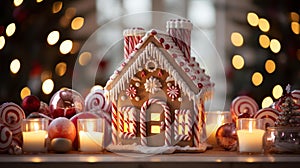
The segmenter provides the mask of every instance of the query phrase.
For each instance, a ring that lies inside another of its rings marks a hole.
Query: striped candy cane
[[[153,98],[146,101],[145,101],[141,108],[140,121],[141,142],[141,145],[146,146],[147,146],[147,142],[146,135],[147,135],[146,130],[146,111],[149,107],[150,105],[154,104],[158,104],[162,106],[164,111],[165,117],[165,146],[171,146],[171,114],[170,110],[165,101],[160,100],[160,99]]]
[[[111,112],[112,116],[112,143],[115,145],[117,145],[118,141],[117,140],[117,136],[118,128],[117,123],[118,125],[117,120],[118,120],[117,113],[117,108],[115,102],[113,102],[112,105],[112,114]]]
[[[174,126],[175,138],[174,136],[175,141],[187,141],[191,139],[192,135],[192,116],[190,110],[175,110],[175,121]],[[180,124],[179,121],[179,116],[182,115],[183,115],[183,121],[181,123],[182,128],[182,132],[180,136],[178,128]],[[185,132],[185,128],[186,124],[188,127],[188,132],[186,136]],[[188,120],[188,123],[185,122],[187,116]]]
[[[135,139],[136,137],[137,131],[136,126],[137,128],[136,119],[136,112],[135,107],[131,106],[123,106],[125,107],[121,107],[120,112],[120,118],[122,117],[126,117],[124,119],[120,119],[120,122],[121,121],[119,126],[120,128],[120,132],[119,136],[123,139]],[[128,126],[127,128],[127,132],[124,132],[124,122],[126,122]],[[132,123],[132,132],[129,131],[131,131],[130,126],[131,128],[130,123]],[[123,113],[125,114],[127,115],[123,115]],[[122,126],[121,124],[122,122]]]

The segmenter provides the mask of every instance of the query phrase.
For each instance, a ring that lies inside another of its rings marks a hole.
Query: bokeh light
[[[42,84],[42,89],[43,93],[47,95],[51,93],[53,91],[54,87],[54,83],[52,79],[49,79],[45,80]]]
[[[31,91],[29,87],[28,88],[27,86],[23,88],[20,93],[20,96],[22,100],[27,96],[31,95]]]
[[[279,99],[283,94],[283,90],[282,86],[278,85],[274,86],[274,87],[272,91],[272,94],[275,99]]]
[[[15,33],[16,27],[15,23],[11,23],[7,26],[6,31],[6,35],[9,37],[13,35]]]
[[[11,73],[15,74],[19,72],[21,65],[20,61],[18,59],[14,59],[11,63],[10,65],[10,69]]]
[[[61,1],[57,1],[53,3],[52,9],[52,13],[57,13],[61,11],[63,4]]]
[[[3,47],[5,46],[5,40],[4,36],[0,36],[0,50],[4,48]]]
[[[276,68],[276,65],[274,61],[272,60],[267,60],[265,63],[265,69],[269,74],[270,72],[270,74],[274,72]]]
[[[84,18],[82,17],[77,17],[73,19],[71,23],[71,27],[73,30],[77,30],[81,29],[84,24]]]
[[[58,76],[63,76],[66,72],[67,68],[67,64],[65,62],[61,62],[57,64],[55,68],[55,71]]]
[[[36,0],[37,3],[39,3],[43,1],[44,0]]]
[[[73,46],[73,42],[70,40],[66,40],[62,42],[59,49],[62,54],[66,54],[70,52],[71,51]]]
[[[247,20],[250,25],[254,27],[258,25],[259,23],[259,18],[256,13],[252,12],[249,12],[247,15]]]
[[[270,48],[273,53],[277,53],[281,50],[281,46],[280,42],[276,39],[272,39],[270,42]]]
[[[231,35],[231,41],[234,46],[238,47],[242,46],[244,41],[243,37],[240,33],[236,32],[233,32]]]
[[[265,97],[262,102],[262,108],[266,108],[271,106],[273,102],[273,99],[269,96],[267,97]]]
[[[263,77],[261,73],[257,72],[255,72],[252,76],[252,82],[255,86],[259,86],[263,81]]]
[[[295,22],[299,22],[299,14],[295,12],[291,12],[290,14],[291,18],[291,21]]]
[[[259,42],[260,46],[264,48],[268,48],[270,45],[270,40],[268,36],[266,35],[260,35],[259,38]]]
[[[238,70],[243,68],[244,66],[244,58],[240,55],[234,55],[232,59],[232,64],[235,69],[239,69]]]
[[[60,33],[57,31],[52,31],[52,33],[51,31],[47,37],[47,41],[49,45],[53,45],[57,43],[60,37]]]
[[[299,33],[299,28],[300,30],[299,25],[299,23],[297,22],[291,22],[291,28],[293,32],[293,33],[298,35]]]
[[[23,2],[23,0],[14,0],[14,2],[13,2],[15,7],[16,7],[20,6]]]
[[[259,20],[259,24],[258,25],[260,30],[264,32],[268,32],[270,28],[270,24],[269,24],[268,20],[267,20],[264,18],[260,18]]]
[[[87,65],[90,61],[92,57],[91,53],[89,52],[84,52],[80,54],[78,61],[81,66],[83,66]]]

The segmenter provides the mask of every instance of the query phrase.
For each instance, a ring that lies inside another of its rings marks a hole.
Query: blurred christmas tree
[[[30,93],[39,97],[44,101],[48,102],[53,92],[63,87],[71,87],[72,83],[73,67],[77,58],[78,53],[82,44],[95,29],[92,25],[88,28],[83,27],[86,20],[84,16],[96,10],[92,0],[90,3],[75,0],[71,1],[65,0],[49,0],[45,1],[41,0],[22,1],[22,0],[6,1],[0,1],[0,69],[1,73],[0,78],[0,104],[6,101],[13,101],[17,103],[21,101],[21,97]],[[82,5],[81,11],[76,7]],[[49,84],[43,89],[43,84]],[[48,79],[48,83],[44,82]]]
[[[300,41],[299,34],[300,28],[299,24],[300,2],[291,0],[284,1],[276,0],[269,0],[265,1],[253,0],[251,4],[256,8],[244,12],[243,20],[235,20],[233,21],[248,33],[244,34],[237,32],[232,32],[231,37],[231,42],[235,47],[228,52],[232,63],[232,67],[228,72],[228,78],[231,82],[232,86],[232,98],[242,94],[248,95],[254,98],[257,102],[263,106],[267,106],[282,96],[283,90],[282,88],[288,84],[292,85],[294,89],[300,89]]]

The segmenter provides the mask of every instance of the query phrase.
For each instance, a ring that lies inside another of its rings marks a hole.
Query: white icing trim
[[[193,25],[189,20],[181,19],[183,20],[179,19],[181,20],[173,20],[167,21],[167,26],[166,24],[167,29],[172,28],[185,29],[192,30],[193,26]]]
[[[142,28],[141,28],[137,27],[139,28],[135,28],[125,29],[123,32],[123,36],[144,36],[145,34],[145,30]]]

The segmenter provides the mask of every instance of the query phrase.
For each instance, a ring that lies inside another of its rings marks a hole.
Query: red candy
[[[279,113],[276,109],[270,108],[263,108],[265,109],[260,109],[254,116],[254,118],[263,119],[264,119],[264,121],[266,125],[266,127],[271,126],[275,126],[275,123],[279,115]]]

